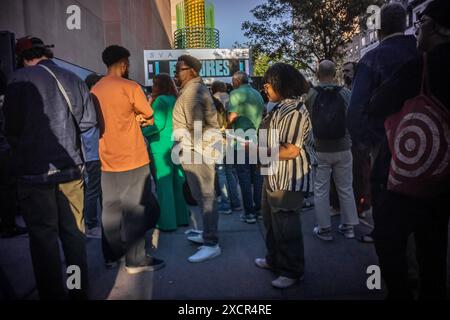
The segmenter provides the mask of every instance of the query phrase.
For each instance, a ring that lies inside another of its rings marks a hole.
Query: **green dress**
[[[157,196],[161,211],[161,214],[157,226],[160,230],[167,231],[176,230],[178,226],[184,226],[189,224],[189,210],[183,195],[183,186],[185,179],[184,173],[180,165],[175,165],[171,159],[171,152],[173,144],[172,137],[172,115],[176,97],[172,96],[163,95],[156,98],[152,104],[154,112],[154,125],[142,129],[144,135],[148,140],[150,149],[149,152],[152,159],[151,165],[154,166]]]

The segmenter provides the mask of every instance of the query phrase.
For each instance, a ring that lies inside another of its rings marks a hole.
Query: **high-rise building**
[[[176,4],[176,25],[177,29],[174,34],[174,46],[176,49],[193,48],[219,48],[219,31],[215,27],[215,17],[214,6],[210,1],[200,0],[185,0]]]

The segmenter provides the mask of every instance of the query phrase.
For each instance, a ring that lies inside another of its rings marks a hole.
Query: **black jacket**
[[[57,86],[55,79],[41,66],[26,67],[16,71],[12,76],[8,85],[3,108],[5,119],[5,132],[9,143],[12,147],[17,161],[19,175],[29,183],[39,183],[66,182],[80,177],[80,167],[83,163],[83,159],[80,145],[80,132],[84,132],[95,126],[97,122],[95,109],[88,89],[84,82],[73,73],[58,66],[51,60],[44,60],[39,63],[51,69],[66,90],[73,107],[74,116],[72,116],[66,101]]]

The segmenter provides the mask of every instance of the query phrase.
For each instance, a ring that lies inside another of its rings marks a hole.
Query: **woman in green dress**
[[[149,143],[149,151],[153,168],[158,200],[161,210],[161,214],[157,226],[158,229],[165,231],[171,231],[176,230],[178,226],[182,226],[189,225],[189,210],[183,195],[183,185],[185,180],[184,173],[181,166],[174,164],[171,159],[171,150],[173,145],[172,136],[172,116],[173,110],[177,97],[177,90],[173,81],[168,74],[160,74],[155,77],[152,92],[152,101],[151,105],[154,111],[154,125],[142,129],[144,135],[147,139]]]

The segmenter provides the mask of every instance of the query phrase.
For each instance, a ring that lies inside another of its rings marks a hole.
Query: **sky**
[[[234,42],[244,43],[248,40],[244,35],[244,31],[241,30],[242,23],[247,20],[254,21],[254,17],[249,11],[258,5],[267,2],[264,0],[210,0],[214,3],[215,9],[215,17],[216,29],[218,29],[220,33],[220,48],[231,48]]]

